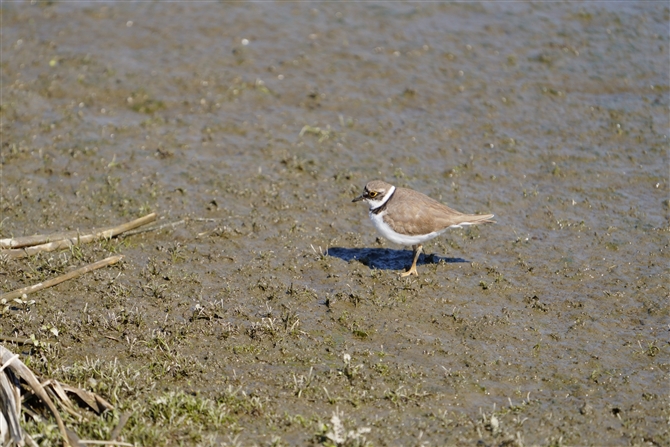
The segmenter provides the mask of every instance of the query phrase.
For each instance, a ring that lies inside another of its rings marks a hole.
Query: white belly
[[[433,232],[423,235],[406,235],[395,232],[389,225],[384,222],[383,215],[387,212],[385,211],[378,214],[370,213],[370,217],[377,231],[385,238],[394,243],[404,245],[413,245],[420,244],[431,239],[441,234],[449,228],[449,227],[439,231]]]

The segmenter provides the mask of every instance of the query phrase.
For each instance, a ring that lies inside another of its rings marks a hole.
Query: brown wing
[[[389,203],[387,208],[388,212],[384,218],[395,230],[403,234],[414,235],[425,234],[442,230],[450,226],[466,223],[475,224],[489,222],[493,215],[470,215],[461,213],[419,192],[404,188],[396,188],[393,199]]]

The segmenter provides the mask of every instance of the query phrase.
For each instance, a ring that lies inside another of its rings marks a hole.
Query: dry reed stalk
[[[88,265],[68,273],[49,280],[44,282],[29,286],[9,292],[0,296],[0,300],[4,299],[8,300],[20,297],[24,294],[32,293],[61,283],[67,280],[72,279],[94,270],[107,266],[115,264],[125,256],[121,255],[116,255]]]
[[[125,236],[140,234],[146,232],[159,231],[165,228],[174,228],[179,225],[186,223],[187,219],[183,219],[178,221],[163,224],[156,226],[148,227],[134,230],[126,233]]]
[[[10,351],[0,345],[0,358],[2,362],[12,373],[25,381],[35,394],[49,409],[53,414],[64,442],[66,445],[70,444],[64,424],[53,402],[50,398],[45,390],[30,369]],[[2,410],[6,417],[16,411],[15,416],[18,424],[18,411],[16,406],[18,403],[9,402],[4,400],[10,395],[16,395],[18,391],[15,384],[9,385],[10,389],[3,388],[7,391],[2,403],[7,405],[3,405]],[[19,433],[14,433],[14,438],[23,439],[22,431],[19,427]],[[5,373],[1,372],[2,376],[5,377]]]
[[[152,213],[127,223],[121,225],[95,230],[88,234],[82,235],[78,231],[45,235],[40,235],[17,238],[4,239],[0,240],[0,248],[11,247],[11,248],[0,250],[0,254],[7,256],[9,258],[19,258],[29,256],[41,252],[48,252],[60,249],[68,248],[81,243],[86,243],[102,239],[107,239],[141,226],[148,224],[156,219],[156,213]]]
[[[120,415],[119,421],[117,425],[112,431],[110,435],[110,440],[112,441],[116,441],[120,435],[125,425],[128,421],[129,419],[132,415],[133,414],[129,412],[125,412]]]
[[[34,344],[35,340],[28,338],[23,338],[6,336],[0,335],[0,341],[9,342],[19,344]]]
[[[100,445],[115,445],[132,446],[133,444],[121,442],[116,440],[130,415],[129,413],[123,414],[119,423],[113,432],[114,435],[110,441],[80,440],[75,432],[64,426],[61,418],[49,394],[53,394],[55,400],[60,401],[64,411],[68,412],[80,420],[84,417],[77,412],[73,401],[68,397],[67,393],[73,393],[94,411],[98,414],[115,409],[112,405],[97,394],[50,379],[40,383],[36,376],[21,361],[18,354],[14,354],[0,345],[0,412],[0,420],[4,419],[4,426],[0,422],[0,441],[4,445],[20,445],[37,446],[28,433],[24,431],[20,425],[20,417],[22,409],[21,391],[25,392],[24,400],[30,399],[34,395],[40,399],[49,409],[55,417],[65,445],[76,446],[83,446],[87,444]],[[36,418],[37,414],[27,408],[23,408],[24,412]],[[26,385],[21,385],[18,378],[24,381]]]

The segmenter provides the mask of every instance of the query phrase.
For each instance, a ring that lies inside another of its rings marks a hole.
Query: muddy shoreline
[[[0,318],[2,335],[44,340],[42,347],[10,346],[36,372],[97,391],[118,408],[112,415],[67,421],[82,438],[105,440],[123,413],[132,414],[119,440],[140,445],[329,445],[449,445],[667,445],[669,410],[668,214],[668,6],[654,3],[515,4],[355,3],[230,4],[55,3],[2,4],[2,128],[1,237],[104,227],[157,211],[161,223],[183,221],[178,226],[0,264],[2,292],[44,280],[115,253],[126,255],[122,263],[33,295],[34,305],[12,304]],[[425,245],[417,279],[399,279],[396,273],[411,264],[411,251],[378,238],[363,205],[350,202],[375,177],[420,191],[466,213],[494,213],[498,224],[451,231]],[[346,430],[337,436],[335,413]],[[47,427],[31,421],[35,433]],[[57,444],[56,434],[42,443]]]

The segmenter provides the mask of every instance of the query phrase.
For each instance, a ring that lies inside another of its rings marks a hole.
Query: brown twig
[[[112,441],[90,440],[80,440],[79,442],[84,445],[101,445],[120,446],[124,446],[133,447],[136,445],[130,443],[118,441]]]
[[[74,239],[80,237],[83,233],[79,230],[73,230],[73,231],[54,233],[46,235],[38,235],[0,239],[0,249],[14,249],[39,245],[67,239]],[[117,226],[110,226],[93,230],[90,233],[100,233],[111,230]]]
[[[41,252],[48,252],[60,249],[68,248],[81,243],[91,242],[97,240],[110,238],[143,225],[150,223],[156,219],[156,213],[152,213],[145,216],[121,225],[95,230],[88,234],[81,235],[78,231],[48,235],[41,235],[10,239],[4,239],[0,240],[0,248],[9,247],[13,248],[0,250],[0,253],[10,258],[19,258],[29,256]]]
[[[116,441],[120,435],[124,427],[132,415],[129,411],[121,414],[119,421],[116,427],[112,431],[110,435],[110,441]]]
[[[35,340],[28,338],[24,338],[5,336],[0,335],[0,341],[9,342],[19,344],[34,344],[36,340]]]
[[[169,223],[161,224],[161,225],[144,228],[139,229],[127,232],[124,236],[134,235],[146,232],[155,231],[159,231],[165,228],[169,227],[174,228],[179,225],[186,223],[187,219],[183,219],[178,221]]]
[[[122,255],[116,255],[88,265],[68,273],[41,283],[15,290],[2,295],[0,295],[0,299],[9,300],[15,298],[20,297],[24,294],[32,293],[61,283],[67,280],[75,278],[89,272],[106,266],[115,264],[125,256]]]

